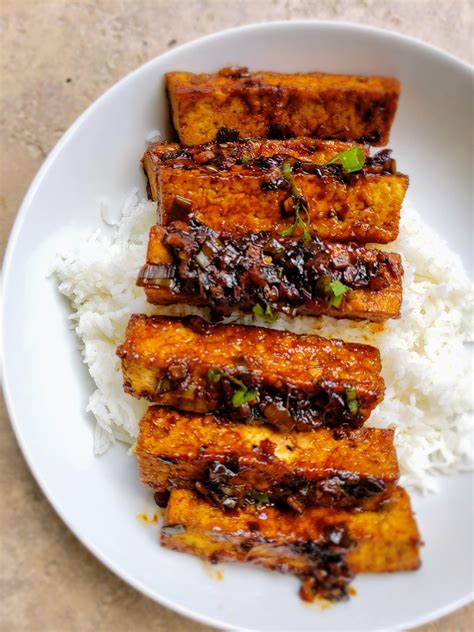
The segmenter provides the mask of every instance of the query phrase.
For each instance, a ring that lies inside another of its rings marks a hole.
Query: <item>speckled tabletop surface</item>
[[[0,88],[1,116],[0,204],[1,250],[2,254],[19,205],[33,177],[50,150],[78,115],[98,96],[128,72],[171,47],[214,31],[251,22],[304,18],[344,20],[376,25],[418,37],[472,62],[472,29],[474,4],[469,0],[267,0],[182,0],[178,3],[159,0],[2,0],[0,4],[1,54]],[[212,629],[188,620],[156,604],[129,587],[100,564],[75,538],[56,515],[33,479],[21,455],[10,427],[6,410],[0,410],[0,498],[0,530],[2,541],[0,552],[0,631],[60,632],[197,631]],[[474,609],[471,605],[445,618],[420,628],[424,632],[467,632],[474,629]]]

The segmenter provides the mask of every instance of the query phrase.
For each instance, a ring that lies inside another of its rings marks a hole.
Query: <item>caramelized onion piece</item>
[[[174,265],[164,265],[146,264],[140,271],[137,283],[139,286],[152,285],[156,285],[162,287],[170,287],[172,279],[175,273]]]
[[[291,414],[289,410],[280,403],[276,402],[272,402],[266,406],[263,412],[265,418],[271,423],[279,428],[286,428],[291,429],[294,425],[294,421]]]

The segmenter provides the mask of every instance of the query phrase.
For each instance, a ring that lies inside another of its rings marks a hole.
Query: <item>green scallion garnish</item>
[[[357,392],[355,388],[350,386],[346,388],[346,395],[347,405],[349,410],[351,414],[357,414],[359,410],[360,406],[357,396]]]
[[[364,153],[360,147],[354,147],[346,151],[340,153],[325,164],[328,165],[339,163],[342,165],[342,169],[344,173],[352,173],[361,170],[365,163],[366,157]]]
[[[215,383],[219,382],[223,374],[222,373],[219,369],[211,368],[210,367],[207,374],[209,381]]]
[[[329,301],[330,305],[338,308],[342,302],[343,296],[349,290],[349,286],[344,285],[341,281],[337,280],[328,284],[325,289],[326,293],[331,294]]]
[[[251,157],[248,155],[243,155],[240,160],[241,164],[246,164],[251,161]]]
[[[259,393],[257,388],[250,389],[239,379],[216,368],[210,368],[207,373],[207,376],[210,382],[217,383],[223,378],[226,378],[237,387],[232,398],[232,405],[237,408],[248,402],[258,399]]]
[[[288,161],[282,165],[281,170],[283,177],[289,181],[292,179],[292,170],[291,165]]]
[[[281,166],[281,172],[284,179],[289,183],[291,195],[293,201],[295,221],[292,225],[280,232],[280,235],[285,237],[292,236],[299,226],[302,230],[302,237],[303,241],[307,241],[311,239],[311,236],[308,227],[310,220],[308,209],[308,205],[295,183],[292,173],[292,166],[287,162]],[[306,216],[306,221],[300,216],[302,211]]]
[[[268,494],[266,492],[262,492],[254,489],[250,489],[246,494],[247,497],[252,500],[260,504],[268,504],[270,501]]]
[[[279,314],[273,311],[269,304],[264,309],[260,304],[256,304],[252,309],[253,314],[263,319],[268,323],[272,323],[276,322],[279,318]]]
[[[251,401],[257,400],[259,394],[257,389],[249,389],[243,384],[239,389],[235,391],[232,400],[232,405],[236,408],[238,408],[244,404]]]

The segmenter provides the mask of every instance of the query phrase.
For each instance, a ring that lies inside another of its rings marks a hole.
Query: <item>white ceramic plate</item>
[[[471,69],[459,60],[415,40],[376,29],[340,23],[294,22],[250,26],[215,34],[167,52],[123,79],[89,108],[68,131],[45,162],[27,194],[11,236],[4,267],[4,387],[9,411],[23,453],[48,499],[75,534],[109,568],[146,595],[186,615],[221,627],[260,630],[370,630],[406,628],[438,617],[466,603],[470,599],[472,550],[471,477],[458,476],[442,480],[440,494],[413,500],[424,539],[423,568],[415,573],[357,578],[357,597],[324,611],[298,600],[296,579],[251,568],[224,566],[224,579],[216,582],[198,559],[159,548],[157,528],[145,528],[136,518],[149,497],[138,481],[135,463],[119,445],[101,459],[92,455],[92,421],[84,409],[93,387],[78,351],[78,344],[67,325],[68,307],[46,275],[58,245],[91,231],[100,224],[99,201],[106,197],[111,207],[119,207],[135,185],[145,194],[145,182],[139,163],[146,135],[153,129],[168,130],[167,107],[163,86],[163,73],[171,70],[210,71],[231,64],[281,71],[320,71],[394,75],[401,79],[403,92],[390,143],[402,170],[411,174],[410,200],[470,265],[470,181]]]

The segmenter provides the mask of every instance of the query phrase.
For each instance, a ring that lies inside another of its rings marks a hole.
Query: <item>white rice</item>
[[[471,360],[464,343],[473,339],[470,330],[474,292],[459,258],[422,220],[414,208],[404,207],[399,238],[385,249],[402,253],[405,272],[403,309],[401,319],[389,321],[384,326],[347,320],[298,318],[294,320],[281,317],[274,327],[373,344],[380,349],[386,386],[385,399],[370,418],[370,426],[396,427],[396,445],[404,484],[425,492],[436,489],[436,474],[453,473],[470,467],[470,440],[473,423],[470,372]],[[138,270],[144,262],[149,228],[156,220],[156,205],[145,200],[139,201],[135,192],[126,203],[122,218],[112,237],[99,230],[73,252],[60,255],[54,265],[60,291],[68,297],[73,308],[72,323],[83,345],[84,360],[97,387],[89,400],[88,408],[97,420],[94,442],[95,453],[103,453],[116,439],[132,444],[137,434],[138,421],[148,405],[124,394],[119,361],[115,353],[117,345],[123,341],[126,324],[131,313],[169,313],[181,315],[192,311],[186,307],[158,308],[146,303],[143,290],[135,285]],[[246,316],[240,322],[254,322],[252,317]]]

